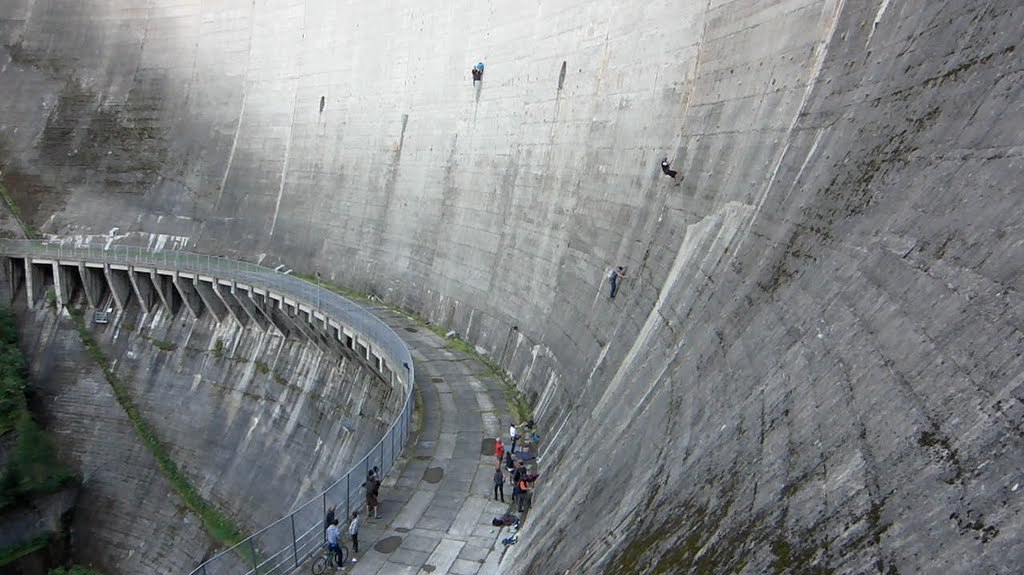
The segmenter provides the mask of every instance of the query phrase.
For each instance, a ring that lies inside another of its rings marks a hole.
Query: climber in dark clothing
[[[668,159],[664,158],[661,163],[661,168],[664,174],[674,179],[677,175],[678,172],[670,169],[670,163]]]

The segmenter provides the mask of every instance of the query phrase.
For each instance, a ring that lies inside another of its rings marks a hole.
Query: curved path
[[[496,463],[492,453],[493,440],[510,418],[500,382],[489,376],[487,366],[460,351],[448,348],[444,339],[402,315],[383,307],[367,307],[405,340],[416,363],[415,388],[417,395],[418,435],[414,424],[405,452],[381,487],[381,519],[364,519],[360,534],[360,553],[356,555],[358,562],[347,567],[350,573],[361,575],[393,575],[424,574],[483,575],[495,573],[503,550],[498,539],[505,531],[491,526],[491,519],[507,511],[507,505],[493,501],[492,474]],[[506,485],[506,501],[510,501],[510,486]]]

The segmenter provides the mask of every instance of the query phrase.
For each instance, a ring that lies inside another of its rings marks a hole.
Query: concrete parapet
[[[133,292],[128,270],[124,269],[112,268],[109,264],[104,266],[103,273],[117,307],[119,311],[124,311],[131,300]]]
[[[230,289],[231,295],[241,308],[249,317],[262,331],[267,331],[271,325],[269,321],[261,311],[256,308],[249,296],[250,288],[246,285],[232,282]]]
[[[90,307],[97,308],[103,304],[103,300],[106,294],[106,288],[107,282],[104,276],[104,268],[100,266],[79,263],[77,267],[85,296]]]
[[[196,276],[193,279],[193,286],[197,294],[202,300],[207,310],[216,318],[218,322],[225,321],[229,316],[226,306],[221,298],[214,290],[213,285],[214,279],[206,277]]]
[[[224,305],[228,313],[242,326],[247,326],[250,320],[250,316],[245,311],[231,292],[233,284],[229,281],[216,279],[212,282],[211,286]]]
[[[153,285],[149,276],[150,272],[148,269],[140,271],[130,268],[128,271],[128,278],[143,312],[147,312],[151,311],[157,299]]]
[[[179,302],[175,295],[175,290],[173,284],[173,278],[168,275],[160,273],[156,270],[150,270],[149,275],[159,302],[162,303],[166,310],[172,315],[176,314],[179,306]]]
[[[190,274],[186,276],[182,276],[180,272],[175,271],[172,280],[173,284],[186,307],[193,318],[198,318],[202,313],[204,309],[203,301],[196,288],[194,276]]]
[[[25,259],[26,290],[29,308],[33,308],[42,299],[45,292],[46,273],[45,268],[34,263],[29,259]]]

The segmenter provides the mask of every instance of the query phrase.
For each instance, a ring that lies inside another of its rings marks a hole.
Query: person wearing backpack
[[[531,504],[531,492],[532,486],[527,482],[524,474],[520,479],[517,485],[519,493],[518,502],[518,512],[523,513],[528,510]]]

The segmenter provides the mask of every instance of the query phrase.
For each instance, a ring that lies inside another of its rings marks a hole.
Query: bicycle
[[[336,553],[340,556],[340,563],[344,566],[347,550],[344,545],[339,545],[337,552],[331,550],[325,545],[323,554],[317,557],[312,564],[311,568],[313,575],[320,575],[326,571],[328,566],[335,565],[339,563],[335,558]]]

